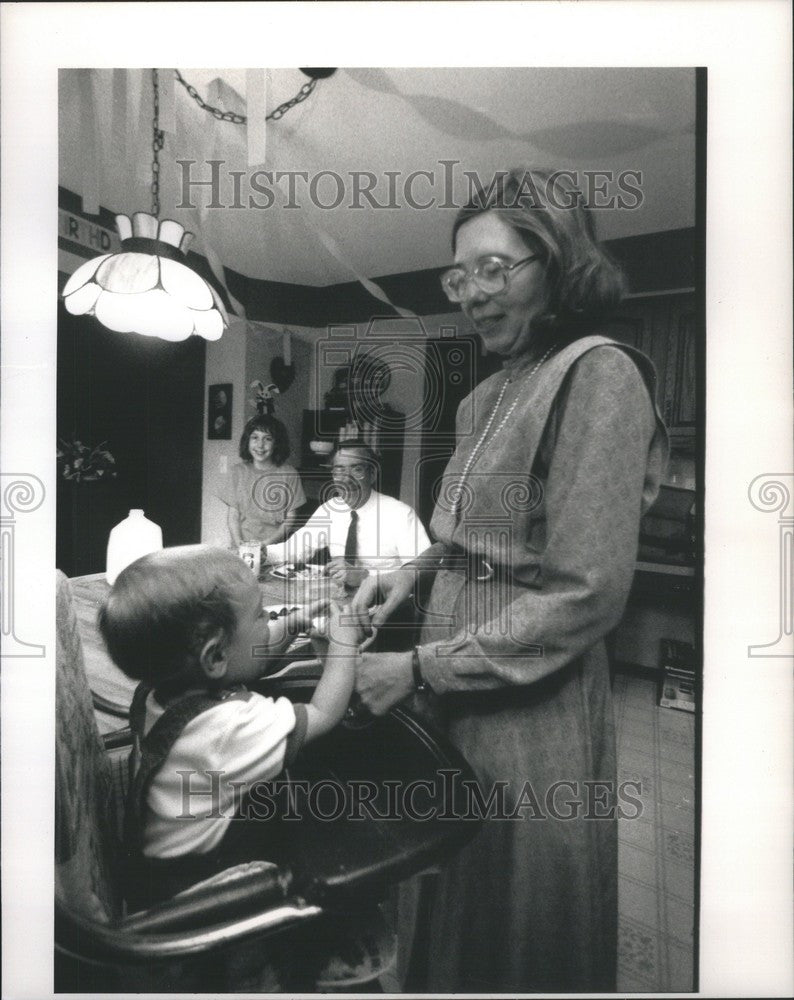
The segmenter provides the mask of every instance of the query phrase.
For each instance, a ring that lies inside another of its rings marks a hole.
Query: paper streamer
[[[150,191],[152,178],[152,171],[151,166],[153,158],[152,146],[154,109],[153,100],[153,90],[150,70],[143,70],[141,76],[141,84],[137,116],[134,120],[137,133],[136,140],[135,161],[137,166],[136,175],[138,182],[145,186],[146,192]]]
[[[417,313],[393,303],[386,293],[373,281],[360,273],[350,262],[344,250],[337,240],[315,222],[306,210],[302,209],[298,213],[305,224],[337,262],[343,265],[373,297],[382,302],[403,318],[410,319],[417,318]],[[289,193],[280,185],[286,182],[287,178],[283,177],[276,179],[276,186],[286,201]]]
[[[125,71],[126,79],[126,107],[124,124],[125,132],[124,157],[128,181],[132,178],[138,176],[137,166],[142,158],[142,149],[138,142],[139,125],[141,108],[141,98],[143,71],[139,69],[130,69]]]
[[[246,312],[242,304],[230,292],[226,283],[224,268],[221,259],[214,249],[207,235],[209,210],[203,200],[199,197],[196,208],[191,212],[190,218],[194,220],[194,230],[202,245],[205,256],[212,272],[226,293],[233,312],[241,318],[246,318]],[[224,152],[224,136],[223,128],[237,128],[214,118],[206,134],[208,139],[205,149],[211,150],[211,156],[205,158],[225,160],[228,156]],[[216,103],[225,108],[232,109],[238,96],[234,90],[218,78],[210,83],[207,94],[211,103]]]
[[[233,312],[240,318],[246,318],[246,313],[243,306],[230,292],[227,286],[222,261],[212,246],[206,234],[206,226],[207,212],[206,208],[196,208],[190,214],[194,232],[201,244],[206,259],[212,272],[226,293]]]
[[[266,159],[267,74],[265,69],[251,69],[246,71],[247,139],[247,163],[249,167],[264,166]]]
[[[175,116],[175,87],[176,79],[172,68],[158,69],[159,109],[159,126],[161,130],[171,135],[175,134],[176,125]]]
[[[372,280],[360,274],[347,258],[337,240],[320,227],[304,213],[302,217],[333,257],[351,272],[356,279],[374,297],[388,306],[403,318],[410,319],[418,317],[416,313],[393,303],[386,293]]]
[[[78,73],[81,109],[81,149],[83,166],[82,209],[86,215],[99,215],[99,152],[97,140],[97,131],[96,108],[91,69],[79,69]]]
[[[126,162],[126,157],[128,101],[128,80],[127,71],[123,69],[112,69],[112,102],[111,147],[115,165],[120,166]]]
[[[632,151],[642,148],[670,133],[653,125],[640,122],[626,122],[619,119],[575,122],[531,131],[516,131],[499,122],[490,115],[454,99],[432,94],[401,92],[384,70],[376,68],[349,68],[344,71],[358,84],[380,94],[392,95],[407,104],[412,111],[441,133],[458,138],[482,142],[503,141],[520,141],[558,156],[581,157],[583,142],[589,155],[602,155]]]
[[[244,307],[230,292],[227,286],[222,261],[211,244],[207,234],[208,208],[200,198],[190,214],[195,234],[199,238],[207,261],[212,272],[226,293],[233,312],[243,319],[247,316]],[[220,128],[222,123],[213,118],[211,126],[207,131],[209,142],[205,148],[212,150],[212,155],[205,159],[225,159]],[[214,80],[208,89],[211,102],[221,98],[221,80]]]

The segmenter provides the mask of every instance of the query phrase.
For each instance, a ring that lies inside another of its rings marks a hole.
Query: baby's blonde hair
[[[157,687],[173,681],[189,667],[208,637],[221,631],[227,641],[233,637],[237,624],[234,596],[235,585],[252,582],[252,572],[237,555],[227,550],[201,545],[172,547],[143,557],[122,570],[99,612],[99,628],[112,659],[126,675]]]

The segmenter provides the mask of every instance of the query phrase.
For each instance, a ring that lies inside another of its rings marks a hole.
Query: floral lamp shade
[[[118,214],[116,222],[121,240],[121,251],[93,259],[80,266],[71,276],[64,287],[63,296],[66,309],[74,315],[94,315],[108,329],[118,332],[133,332],[172,341],[182,341],[195,334],[209,340],[219,339],[228,323],[228,316],[218,293],[183,261],[186,247],[192,236],[182,225],[172,220],[160,221],[150,213],[138,212],[131,217]]]

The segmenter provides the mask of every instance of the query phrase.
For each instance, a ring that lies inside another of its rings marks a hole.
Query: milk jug
[[[107,550],[106,577],[109,584],[113,584],[122,570],[132,562],[145,555],[163,548],[161,527],[144,517],[144,511],[140,509],[132,509],[128,516],[111,530]]]

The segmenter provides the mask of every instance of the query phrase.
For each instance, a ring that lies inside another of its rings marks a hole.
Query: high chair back
[[[55,826],[55,900],[88,918],[107,923],[121,916],[122,904],[117,888],[117,848],[114,835],[117,819],[117,805],[114,801],[111,765],[103,747],[95,720],[91,695],[85,672],[82,647],[68,581],[62,572],[57,571],[56,595],[57,637],[56,668],[56,751]]]

